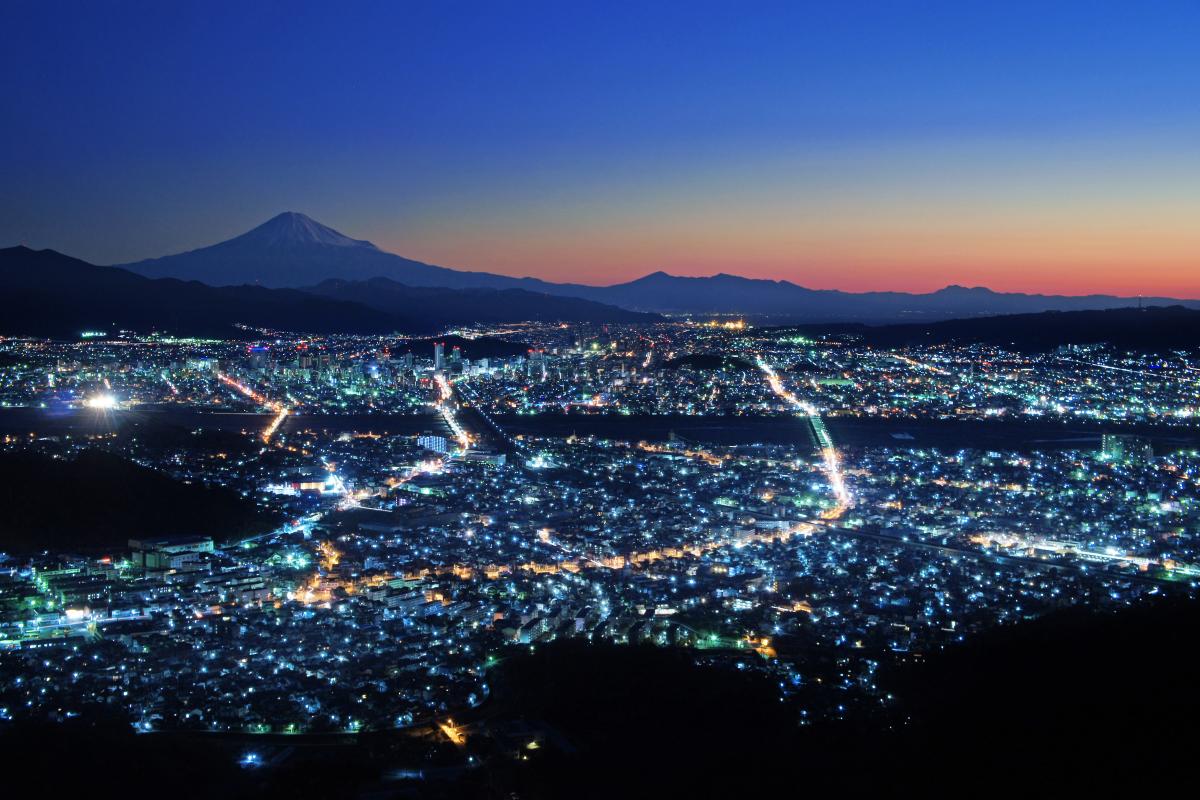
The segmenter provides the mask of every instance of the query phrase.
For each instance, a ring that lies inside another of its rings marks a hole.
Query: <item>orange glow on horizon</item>
[[[602,286],[629,281],[658,270],[681,276],[706,276],[722,272],[750,278],[785,280],[818,290],[930,292],[949,285],[982,286],[998,291],[1081,295],[1093,293],[1200,298],[1200,161],[1179,142],[1149,138],[1094,140],[1085,137],[1036,145],[988,140],[755,154],[739,152],[711,160],[647,164],[645,173],[590,177],[584,186],[548,177],[537,188],[506,188],[450,222],[436,212],[404,219],[403,232],[386,227],[368,232],[380,247],[428,262],[451,267]]]
[[[1171,254],[1157,258],[1146,252],[1124,256],[1118,252],[1092,260],[1024,259],[1009,262],[987,259],[932,257],[925,261],[908,254],[891,258],[807,257],[792,259],[624,258],[600,265],[580,255],[522,259],[496,257],[494,252],[467,261],[468,256],[440,259],[433,254],[421,259],[433,263],[469,264],[468,269],[555,282],[605,286],[632,281],[659,270],[681,277],[706,277],[724,273],[752,279],[787,281],[810,289],[834,289],[849,292],[895,291],[926,294],[951,285],[988,288],[998,292],[1065,295],[1109,294],[1133,297],[1138,295],[1200,300],[1200,245],[1194,254]]]
[[[635,280],[657,270],[680,276],[700,277],[723,273],[749,278],[789,281],[808,288],[857,292],[878,291],[931,292],[949,285],[982,286],[996,291],[1078,295],[1098,293],[1200,299],[1200,226],[1194,232],[1171,224],[1140,227],[1132,223],[1106,231],[1072,227],[1056,233],[1049,225],[1037,230],[951,230],[938,234],[927,230],[899,231],[881,224],[810,239],[766,226],[744,233],[707,229],[690,236],[679,230],[624,241],[614,237],[598,243],[591,231],[521,236],[517,230],[495,238],[464,233],[450,242],[434,236],[379,246],[431,263],[549,281],[604,286]]]

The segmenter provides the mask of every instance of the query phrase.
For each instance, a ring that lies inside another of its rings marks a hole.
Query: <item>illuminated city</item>
[[[486,701],[489,666],[514,649],[567,638],[694,648],[779,677],[782,697],[791,700],[811,676],[782,646],[800,633],[848,655],[831,679],[846,684],[846,701],[867,705],[881,699],[870,678],[881,656],[939,648],[980,630],[1074,604],[1125,605],[1168,592],[1193,593],[1200,580],[1200,443],[1157,449],[1133,423],[1150,425],[1167,442],[1200,398],[1186,355],[1147,360],[1103,348],[1034,357],[971,346],[895,352],[763,329],[677,322],[642,328],[521,325],[505,332],[515,355],[472,359],[438,344],[414,354],[403,339],[270,339],[254,344],[129,338],[71,343],[8,340],[3,402],[10,413],[43,429],[5,435],[5,449],[66,459],[100,448],[186,481],[227,486],[284,522],[246,539],[218,531],[188,540],[133,541],[96,555],[51,551],[8,561],[1,641],[7,716],[55,717],[97,700],[126,707],[138,728],[291,733],[448,724],[443,718]],[[943,436],[927,447],[907,425],[1011,425],[1008,419],[1050,415],[1082,426],[1030,450]],[[156,445],[154,427],[178,426],[226,431],[237,455],[194,444]],[[847,418],[889,424],[849,442],[837,442],[838,421]],[[665,412],[677,431],[644,437],[640,427]],[[1063,370],[1080,361],[1113,374],[1101,392],[1096,374]],[[505,434],[509,417],[528,429],[550,422],[547,434]],[[727,421],[721,442],[706,442],[700,426]],[[168,675],[192,688],[167,696],[158,681]],[[688,358],[717,352],[723,362]]]

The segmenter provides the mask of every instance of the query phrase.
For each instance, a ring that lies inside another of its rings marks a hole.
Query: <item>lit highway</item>
[[[808,419],[821,451],[825,472],[837,505],[822,515],[827,519],[835,519],[843,515],[853,504],[853,498],[845,483],[838,454],[818,409],[809,402],[801,400],[783,386],[780,378],[774,369],[759,356],[756,360],[759,367],[764,373],[773,392],[780,398]]]
[[[434,376],[439,389],[440,395],[435,407],[453,433],[461,451],[465,453],[471,447],[471,437],[457,418],[452,407],[453,389],[446,377],[440,372]]]
[[[246,397],[274,412],[275,415],[261,434],[264,443],[269,443],[272,437],[277,431],[290,412],[290,408],[282,403],[270,400],[258,392],[224,373],[217,372],[217,377],[224,384]]]

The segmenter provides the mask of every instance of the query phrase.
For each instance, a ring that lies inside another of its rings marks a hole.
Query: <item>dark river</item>
[[[956,449],[966,448],[1027,451],[1054,449],[1093,449],[1099,447],[1104,429],[1097,425],[1071,425],[1023,420],[991,421],[854,419],[833,417],[824,421],[835,444],[841,447],[902,447]],[[665,440],[672,432],[686,440],[722,444],[777,443],[815,443],[807,422],[799,418],[760,417],[628,416],[498,416],[494,420],[511,435],[587,436],[632,440]],[[1110,428],[1111,432],[1140,434],[1150,438],[1157,452],[1200,448],[1200,427],[1123,426]]]
[[[213,412],[196,409],[160,408],[112,411],[84,409],[63,412],[26,408],[0,409],[0,434],[82,435],[124,431],[132,427],[156,428],[167,427],[229,431],[260,431],[268,425],[273,415],[259,413]],[[313,415],[298,414],[287,417],[282,427],[285,432],[311,429],[332,432],[370,432],[382,434],[414,435],[430,431],[444,432],[447,428],[440,417],[433,413],[417,415]]]
[[[833,417],[825,420],[834,442],[841,447],[936,447],[946,449],[967,448],[1028,451],[1042,449],[1090,449],[1098,447],[1104,430],[1100,425],[1071,424],[1019,420],[989,421],[852,419]],[[672,433],[687,441],[719,444],[790,443],[812,446],[814,441],[807,422],[801,418],[765,417],[633,416],[553,416],[497,416],[495,420],[510,435],[567,436],[572,434],[633,441],[666,441]],[[260,431],[269,423],[270,415],[166,408],[119,411],[82,410],[63,412],[24,408],[0,409],[0,435],[84,435],[126,430],[131,426],[150,429],[162,426],[230,431]],[[445,433],[445,426],[437,415],[297,415],[287,418],[283,431],[312,430],[410,435],[433,431]],[[1137,425],[1108,428],[1112,431],[1149,436],[1157,452],[1200,448],[1200,426],[1184,427]]]

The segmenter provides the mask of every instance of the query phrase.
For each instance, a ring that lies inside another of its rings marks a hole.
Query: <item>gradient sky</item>
[[[101,264],[126,261],[203,246],[236,235],[283,210],[295,210],[396,253],[443,265],[590,283],[613,283],[660,269],[689,276],[728,272],[825,288],[931,290],[952,282],[1018,291],[1140,293],[1200,297],[1200,2],[1015,2],[627,3],[427,2],[359,4],[7,1],[0,10],[6,45],[0,49],[0,243],[54,248]]]

